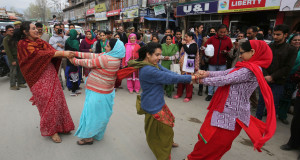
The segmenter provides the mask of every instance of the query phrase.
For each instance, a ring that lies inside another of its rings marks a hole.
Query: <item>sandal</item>
[[[188,102],[192,99],[186,98],[182,101],[184,102]]]
[[[92,145],[93,143],[93,141],[88,142],[88,141],[85,140],[87,139],[82,139],[76,142],[78,143],[76,144],[81,145]]]
[[[181,98],[177,95],[175,95],[174,94],[173,99],[176,99]]]

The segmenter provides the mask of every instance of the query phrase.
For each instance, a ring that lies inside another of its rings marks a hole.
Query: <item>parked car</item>
[[[48,28],[48,33],[51,37],[53,35],[54,31],[54,25],[50,25]],[[80,26],[75,25],[75,29],[83,35],[85,35],[85,33],[82,27]],[[68,25],[64,25],[65,29],[65,33],[66,32],[69,30],[69,26]]]

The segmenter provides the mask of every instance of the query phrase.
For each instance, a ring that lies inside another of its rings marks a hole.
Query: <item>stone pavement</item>
[[[136,94],[129,94],[124,80],[122,85],[125,89],[119,89],[116,93],[115,104],[113,108],[114,112],[109,123],[103,141],[96,141],[93,145],[87,146],[78,146],[75,142],[79,139],[74,136],[75,131],[70,135],[62,135],[62,144],[56,144],[51,141],[49,137],[41,137],[39,129],[39,123],[40,117],[37,109],[28,101],[31,97],[31,93],[29,88],[13,91],[9,90],[9,78],[3,76],[0,80],[0,127],[1,125],[0,133],[1,137],[0,144],[0,160],[92,160],[96,159],[101,160],[154,160],[155,158],[148,146],[146,142],[144,130],[144,117],[136,114],[135,104]],[[203,121],[207,112],[206,108],[209,104],[204,100],[205,95],[201,97],[194,95],[193,99],[188,103],[184,103],[182,98],[177,100],[166,98],[166,102],[176,118],[174,130],[175,132],[175,140],[180,146],[172,150],[172,160],[181,160],[185,158],[187,154],[191,152],[197,140],[197,135]],[[253,150],[252,144],[243,130],[235,140],[231,149],[223,158],[225,160],[296,160],[299,153],[298,151],[282,151],[279,147],[287,142],[290,135],[290,126],[279,122],[275,136],[264,146],[262,154]],[[70,92],[65,89],[64,92],[76,129],[77,129],[85,98],[83,89],[83,94],[76,97],[69,96]],[[195,84],[194,92],[197,93],[197,88]],[[291,114],[288,119],[291,120]]]

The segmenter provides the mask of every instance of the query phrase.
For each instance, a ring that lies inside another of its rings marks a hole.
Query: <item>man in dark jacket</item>
[[[284,88],[284,84],[294,64],[295,60],[297,56],[297,49],[286,42],[286,38],[288,37],[289,27],[286,25],[277,25],[274,29],[274,35],[273,33],[274,42],[269,45],[272,50],[273,54],[273,59],[271,64],[267,69],[263,69],[263,71],[265,78],[269,85],[272,91],[274,100],[275,108],[278,115],[278,113],[279,101],[282,95]],[[264,102],[261,92],[259,94],[258,106],[257,107],[256,117],[261,120],[263,116],[264,112],[265,105]]]
[[[227,30],[227,26],[223,24],[222,24],[218,27],[217,34],[209,38],[205,44],[204,46],[207,47],[208,44],[212,44],[214,48],[214,56],[209,59],[209,63],[208,70],[211,71],[222,71],[227,69],[226,66],[226,62],[228,54],[228,53],[231,49],[233,46],[231,40],[227,35],[226,37]],[[209,86],[208,89],[208,95],[205,100],[209,102],[212,98],[214,91],[216,91],[217,87],[211,86]]]
[[[124,44],[125,45],[128,41],[128,39],[125,32],[124,33],[124,29],[123,26],[121,26],[117,28],[117,32],[119,33],[120,39]]]

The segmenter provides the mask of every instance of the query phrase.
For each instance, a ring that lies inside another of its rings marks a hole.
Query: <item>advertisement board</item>
[[[176,16],[180,16],[195,15],[210,13],[217,13],[218,11],[218,1],[203,2],[197,1],[199,2],[189,3],[183,3],[178,5],[177,8]]]
[[[291,11],[300,10],[300,0],[282,0],[281,3],[280,7],[280,11]]]
[[[252,11],[261,10],[266,10],[279,9],[281,0],[220,0],[218,6],[218,13],[238,12]]]

